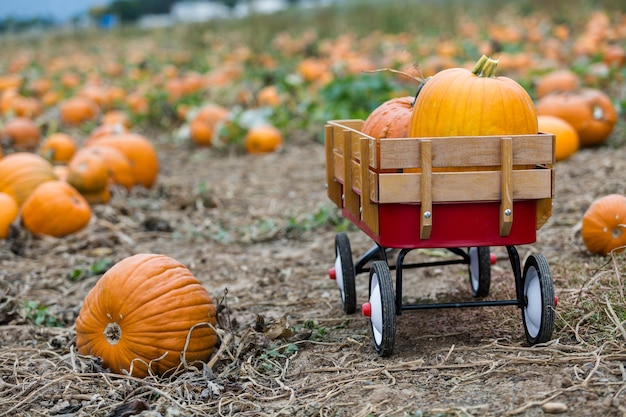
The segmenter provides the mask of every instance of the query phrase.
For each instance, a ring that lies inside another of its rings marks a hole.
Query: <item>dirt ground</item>
[[[607,294],[620,291],[626,265],[626,256],[597,258],[585,253],[579,233],[581,215],[593,199],[611,192],[626,193],[626,147],[586,149],[557,165],[556,194],[551,220],[538,232],[536,244],[518,247],[521,257],[540,252],[549,260],[559,301],[554,341],[540,346],[526,346],[520,311],[515,307],[415,311],[399,315],[394,355],[381,359],[373,349],[366,317],[344,314],[335,282],[328,279],[327,271],[334,261],[335,226],[326,223],[309,231],[313,214],[337,214],[326,196],[324,150],[321,144],[305,136],[289,138],[280,153],[253,156],[208,149],[195,149],[179,141],[156,137],[162,166],[157,186],[150,190],[136,189],[129,194],[116,190],[110,204],[96,207],[88,229],[62,239],[33,237],[18,228],[14,236],[0,244],[0,416],[190,416],[194,415],[301,416],[539,416],[559,412],[568,416],[626,416],[626,352],[623,322],[611,320],[611,311],[624,311],[624,305],[610,304]],[[83,299],[100,275],[69,281],[67,274],[105,259],[115,262],[138,252],[162,253],[181,261],[203,282],[220,307],[221,348],[206,367],[193,367],[164,378],[137,379],[107,372],[97,359],[76,354],[74,322]],[[470,299],[466,266],[406,271],[405,295],[423,300]],[[513,276],[503,248],[492,248],[500,260],[492,269],[492,298],[514,297]],[[374,243],[357,227],[347,229],[355,259]],[[61,327],[34,324],[23,304],[34,301],[43,307],[38,312]],[[357,276],[357,306],[366,301],[368,281],[366,274]],[[431,250],[412,253],[415,257],[446,257],[442,250]]]

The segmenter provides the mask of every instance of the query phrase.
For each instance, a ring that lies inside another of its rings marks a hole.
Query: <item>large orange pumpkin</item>
[[[600,90],[588,88],[584,88],[572,91],[554,92],[547,95],[538,100],[536,104],[538,115],[551,115],[559,117],[569,122],[578,132],[581,147],[588,147],[602,144],[610,135],[617,120],[617,113],[610,98]]]
[[[470,136],[495,135],[536,134],[538,130],[536,111],[532,100],[524,88],[515,81],[507,77],[494,75],[498,62],[483,56],[471,71],[465,68],[453,68],[440,71],[424,84],[416,99],[409,127],[409,135],[413,137]]]
[[[216,309],[208,292],[184,265],[168,256],[157,254],[138,254],[121,260],[103,275],[86,297],[76,322],[77,342],[78,351],[82,354],[101,357],[105,366],[117,373],[129,373],[140,378],[152,373],[160,375],[179,366],[182,358],[187,363],[195,361],[208,361],[218,340],[215,332],[216,318]]]
[[[77,232],[88,225],[92,214],[89,204],[78,191],[65,181],[56,180],[43,182],[31,193],[22,206],[21,215],[21,221],[25,228],[35,234],[40,234],[58,237],[62,237]]]
[[[17,152],[6,156],[0,160],[0,192],[5,192],[11,195],[15,198],[20,206],[35,188],[43,182],[57,179],[53,165],[41,156],[27,152]]]
[[[18,205],[16,200],[10,195],[4,192],[0,192],[0,239],[5,239],[9,234],[11,224],[15,221],[18,215],[19,211]]]
[[[136,133],[122,133],[98,137],[89,143],[89,146],[96,145],[110,146],[119,150],[127,157],[131,164],[136,184],[149,188],[155,183],[159,170],[159,165],[158,156],[155,148],[151,142],[144,136]]]
[[[605,256],[615,249],[626,247],[626,196],[618,194],[610,194],[599,198],[594,201],[583,215],[581,233],[584,244],[591,253]]]

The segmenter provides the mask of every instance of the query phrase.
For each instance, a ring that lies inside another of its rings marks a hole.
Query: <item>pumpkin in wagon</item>
[[[583,215],[581,233],[584,244],[591,253],[605,256],[614,250],[623,250],[626,246],[626,196],[618,194],[609,194],[594,200]]]
[[[183,264],[165,255],[143,253],[126,258],[116,264],[102,276],[86,297],[76,322],[78,352],[82,354],[101,357],[104,365],[116,373],[127,373],[137,377],[144,377],[150,374],[161,375],[185,363],[209,360],[218,339],[215,331],[216,319],[216,308],[208,292]]]

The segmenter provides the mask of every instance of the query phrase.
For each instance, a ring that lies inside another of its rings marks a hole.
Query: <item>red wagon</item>
[[[554,326],[554,310],[556,302],[551,272],[545,257],[539,254],[528,256],[523,266],[515,246],[536,242],[536,231],[550,218],[554,184],[554,136],[549,134],[501,136],[426,138],[405,138],[377,140],[361,132],[362,120],[329,121],[325,127],[327,196],[342,210],[342,215],[356,225],[376,243],[354,263],[347,233],[338,233],[335,240],[335,263],[328,273],[338,284],[344,311],[349,315],[356,311],[356,275],[369,272],[369,300],[362,305],[362,313],[370,317],[370,326],[374,347],[381,357],[391,355],[395,343],[396,317],[405,310],[516,305],[521,309],[526,338],[532,344],[550,341]],[[439,266],[451,264],[468,264],[471,291],[476,300],[467,302],[407,304],[403,302],[402,273],[405,268]],[[508,300],[487,300],[491,278],[491,246],[506,247],[515,280],[517,298]],[[445,248],[456,256],[451,260],[405,264],[404,259],[409,252],[419,248]],[[394,265],[390,265],[388,253],[399,249]],[[391,273],[395,269],[395,287]]]

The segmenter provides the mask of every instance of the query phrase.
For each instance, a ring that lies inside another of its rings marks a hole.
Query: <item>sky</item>
[[[90,7],[100,5],[106,5],[110,3],[110,0],[0,0],[0,19],[4,19],[9,17],[26,18],[30,18],[38,16],[45,17],[50,17],[56,20],[65,21],[76,15],[87,11]]]

